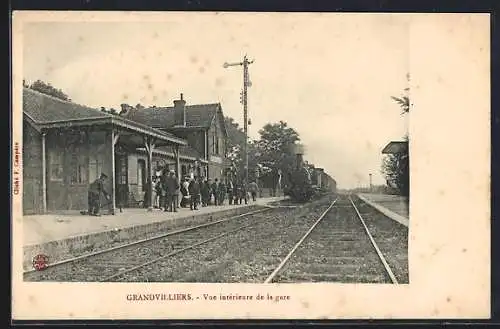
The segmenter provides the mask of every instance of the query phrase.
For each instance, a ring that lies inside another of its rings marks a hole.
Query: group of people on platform
[[[258,185],[254,182],[246,184],[245,180],[240,181],[228,179],[225,182],[216,178],[213,180],[202,177],[185,177],[179,184],[174,170],[168,171],[164,170],[161,176],[153,180],[154,185],[153,204],[154,207],[163,209],[164,211],[177,212],[177,207],[190,207],[191,210],[197,210],[199,206],[205,207],[211,205],[220,206],[225,204],[226,198],[229,205],[248,204],[250,195],[253,201],[256,201],[259,189]],[[102,173],[96,180],[89,185],[88,194],[88,209],[87,214],[94,216],[100,216],[100,207],[101,209],[100,195],[103,194],[108,202],[111,198],[110,194],[103,188],[108,178],[106,174]],[[146,195],[144,199],[149,199]]]
[[[184,177],[179,183],[173,170],[168,171],[164,170],[162,175],[154,180],[154,207],[163,209],[165,211],[176,212],[179,207],[187,208],[188,207],[192,210],[198,210],[200,206],[205,207],[211,205],[220,206],[225,204],[226,198],[229,205],[248,204],[249,200],[248,194],[250,193],[252,200],[256,201],[257,195],[259,188],[255,181],[248,184],[244,181],[230,180],[223,181],[216,178],[213,180],[202,177]]]

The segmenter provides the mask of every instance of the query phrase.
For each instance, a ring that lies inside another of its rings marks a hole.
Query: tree
[[[405,153],[390,154],[385,157],[383,161],[382,168],[386,178],[388,187],[396,189],[401,195],[405,196],[409,196],[409,157],[407,152],[403,152]]]
[[[409,196],[410,185],[409,176],[409,147],[406,147],[405,151],[399,153],[387,155],[383,160],[382,167],[382,172],[385,176],[388,186],[397,189],[402,196]],[[403,114],[408,114],[410,110],[410,106],[409,87],[406,87],[403,94],[401,97],[390,96],[399,106]],[[407,134],[403,138],[406,143],[409,143],[409,138]],[[409,83],[409,74],[407,74],[407,79]]]
[[[244,158],[245,136],[244,131],[240,128],[238,123],[232,118],[228,116],[224,117],[226,128],[228,135],[226,156],[232,164],[232,168],[233,174],[240,176],[239,178],[241,179],[244,172]],[[249,141],[248,147],[249,161],[249,168],[253,168],[255,161],[254,141]],[[251,180],[255,178],[249,169],[249,179]]]
[[[29,88],[48,95],[67,101],[71,101],[71,100],[68,95],[64,93],[61,89],[58,89],[54,87],[49,83],[44,82],[40,80],[37,80],[29,86]]]
[[[300,140],[299,134],[292,128],[288,126],[286,122],[280,121],[279,123],[267,124],[259,131],[260,138],[257,142],[257,147],[258,155],[257,159],[258,163],[268,168],[272,168],[274,174],[268,179],[273,179],[278,170],[281,170],[282,174],[282,183],[287,184],[287,173],[291,171],[295,164],[296,155],[294,153],[294,144]]]
[[[400,107],[402,111],[402,115],[403,114],[409,113],[410,107],[410,100],[409,96],[410,88],[408,87],[406,88],[405,88],[403,93],[400,97],[392,96],[391,97]],[[410,80],[410,76],[408,73],[406,76],[408,84],[409,84]]]
[[[228,134],[228,151],[231,151],[233,148],[238,146],[243,147],[243,146],[245,142],[245,136],[244,132],[234,120],[233,118],[225,116],[224,118],[227,132]]]
[[[268,123],[259,131],[260,137],[258,140],[249,140],[247,145],[248,159],[248,177],[250,182],[256,179],[256,170],[259,169],[259,180],[266,185],[271,187],[275,178],[278,169],[282,171],[282,179],[285,184],[285,173],[289,171],[295,163],[295,155],[293,152],[293,146],[295,142],[300,140],[298,134],[293,128],[289,127],[286,122],[281,121],[278,123]],[[243,179],[245,168],[244,158],[245,138],[244,131],[240,128],[239,124],[229,117],[225,117],[226,128],[228,133],[228,144],[226,156],[232,164],[232,169],[239,179]]]
[[[119,113],[116,109],[112,108],[106,109],[106,108],[101,106],[100,110],[102,111],[100,112],[110,113],[108,114],[116,115],[120,115],[121,113],[121,112]]]

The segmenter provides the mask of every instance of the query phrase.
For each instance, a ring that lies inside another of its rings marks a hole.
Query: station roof
[[[208,104],[185,105],[186,122],[185,126],[176,125],[175,120],[175,107],[150,107],[139,110],[132,108],[123,115],[128,119],[144,124],[157,129],[168,130],[175,132],[179,130],[194,129],[209,129],[218,112],[219,114],[218,118],[219,120],[223,131],[227,136],[227,131],[224,120],[224,116],[221,104],[219,103],[212,103]]]
[[[150,107],[138,111],[133,109],[127,113],[126,117],[131,120],[142,123],[155,128],[175,128],[174,111],[174,107]],[[187,105],[185,108],[186,110],[186,127],[209,128],[212,121],[217,111],[220,107],[220,104],[216,103],[212,104]]]
[[[392,141],[384,147],[382,151],[382,154],[397,154],[404,153],[408,152],[408,142],[406,141]]]
[[[144,124],[129,120],[116,115],[109,114],[90,107],[59,99],[28,88],[23,88],[23,115],[39,128],[54,128],[109,124],[125,128],[161,139],[170,143],[181,145],[187,145],[187,141],[172,134],[161,130],[150,127]]]

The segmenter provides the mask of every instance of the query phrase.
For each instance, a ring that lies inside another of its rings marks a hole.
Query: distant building
[[[382,150],[382,154],[408,154],[408,142],[406,141],[392,141],[386,145]]]
[[[409,152],[408,145],[408,141],[392,141],[386,145],[383,149],[381,153],[384,154],[389,155],[389,154],[398,156],[396,159],[398,166],[401,166],[401,169],[408,171],[408,150]],[[394,181],[389,180],[391,179],[386,179],[386,185],[391,189],[395,190],[400,189],[400,186]]]

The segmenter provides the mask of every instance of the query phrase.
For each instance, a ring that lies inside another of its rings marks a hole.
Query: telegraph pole
[[[369,177],[369,184],[370,192],[372,192],[372,175],[370,172]]]
[[[249,61],[246,55],[245,55],[242,62],[234,63],[224,63],[222,67],[226,68],[230,66],[243,66],[243,89],[241,93],[241,102],[243,106],[244,118],[244,132],[245,136],[244,153],[244,159],[245,181],[248,185],[248,123],[248,109],[247,90],[252,84],[249,78],[248,65],[252,64],[255,60]]]

